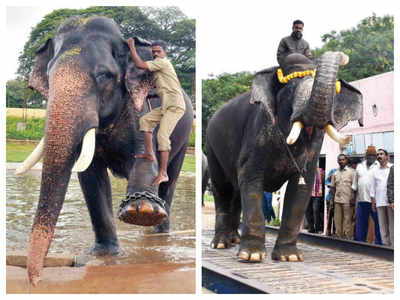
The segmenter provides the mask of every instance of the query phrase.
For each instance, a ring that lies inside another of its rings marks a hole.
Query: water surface
[[[195,257],[195,180],[194,173],[182,173],[178,180],[175,195],[171,209],[170,222],[170,235],[155,235],[151,233],[152,227],[144,227],[123,223],[116,217],[121,200],[125,197],[127,181],[123,179],[118,179],[110,175],[112,188],[114,215],[120,245],[124,252],[122,256],[109,259],[111,264],[130,263],[156,263],[193,261]],[[7,170],[6,187],[7,209],[6,224],[6,235],[7,251],[18,250],[27,251],[29,236],[39,197],[41,176],[41,171],[29,171],[25,176],[16,176],[14,170]],[[55,236],[50,247],[49,253],[63,253],[77,255],[86,255],[93,245],[94,239],[89,215],[79,183],[77,175],[73,174],[70,181],[66,197],[58,221],[55,232]]]

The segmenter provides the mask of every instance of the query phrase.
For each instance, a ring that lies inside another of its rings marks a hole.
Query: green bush
[[[45,120],[41,119],[34,118],[26,120],[26,126],[25,130],[17,131],[17,123],[24,122],[23,118],[13,117],[7,117],[6,131],[6,135],[7,139],[19,139],[36,140],[40,140],[43,136],[44,132]]]
[[[204,201],[207,202],[214,202],[214,198],[212,194],[206,192],[204,195]]]
[[[194,124],[190,133],[189,140],[189,146],[191,147],[195,147],[195,134],[196,128],[195,124]]]
[[[267,221],[267,225],[272,226],[278,226],[279,228],[280,224],[280,220],[276,218],[274,219],[273,219],[268,223]]]

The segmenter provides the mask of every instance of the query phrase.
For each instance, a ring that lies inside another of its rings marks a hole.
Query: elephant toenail
[[[137,208],[134,204],[132,204],[128,207],[127,211],[129,212],[133,212],[132,213],[136,212]]]
[[[219,244],[218,242],[217,249],[224,249],[225,248],[225,244],[221,242]]]
[[[251,261],[260,261],[260,254],[258,253],[253,253],[252,255],[251,253],[250,260]]]
[[[145,202],[140,206],[139,211],[142,213],[151,213],[153,212],[153,208],[152,205],[146,202]]]
[[[249,258],[249,254],[246,252],[243,251],[239,253],[239,259],[242,260],[248,260]]]
[[[293,254],[288,257],[288,261],[293,262],[294,262],[298,261],[298,259],[297,255]]]

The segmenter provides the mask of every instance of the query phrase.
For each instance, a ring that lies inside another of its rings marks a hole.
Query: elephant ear
[[[345,126],[346,126],[349,121],[354,120],[358,120],[360,126],[363,126],[363,98],[361,92],[357,89],[348,83],[343,80],[340,80],[341,86],[341,90],[339,94],[337,94],[334,102],[333,113],[333,118],[335,129],[339,130]]]
[[[275,110],[276,94],[281,84],[279,82],[276,74],[278,67],[273,67],[260,71],[255,74],[253,80],[250,100],[250,104],[263,103],[265,108],[267,112],[271,117],[272,120],[275,120]]]
[[[52,39],[48,39],[45,44],[38,49],[36,53],[34,67],[30,75],[29,83],[29,87],[36,90],[48,100],[48,93],[49,87],[47,73],[47,68],[49,61],[53,58],[54,54],[54,50],[53,43]]]
[[[127,58],[125,78],[125,86],[130,95],[131,99],[135,107],[139,113],[142,109],[144,104],[144,97],[136,97],[135,95],[141,87],[141,76],[148,71],[141,69],[137,68],[131,56],[129,48],[126,41],[125,43],[126,54],[128,52]],[[143,61],[152,60],[151,49],[151,43],[148,41],[139,37],[134,37],[135,41],[135,47],[138,54]]]

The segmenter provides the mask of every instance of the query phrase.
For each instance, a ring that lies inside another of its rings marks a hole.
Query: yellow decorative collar
[[[283,76],[283,73],[281,68],[278,68],[277,73],[278,80],[282,83],[286,83],[293,78],[299,77],[303,77],[311,75],[313,77],[315,77],[315,73],[316,71],[315,69],[311,70],[301,71],[294,72],[286,76]],[[339,80],[336,80],[335,86],[336,88],[336,93],[339,94],[341,89],[341,84]]]

